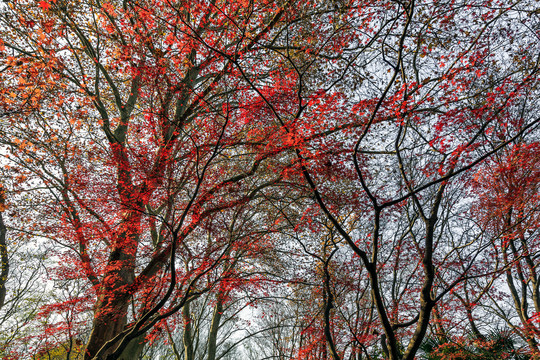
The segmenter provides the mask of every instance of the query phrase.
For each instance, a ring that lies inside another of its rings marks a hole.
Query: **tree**
[[[538,166],[540,155],[538,142],[524,143],[520,142],[507,149],[479,170],[473,184],[475,189],[479,193],[477,207],[477,216],[485,231],[490,235],[493,248],[493,258],[500,264],[501,280],[510,290],[508,296],[512,304],[506,308],[505,303],[500,301],[500,296],[495,289],[488,294],[492,300],[493,312],[505,321],[515,334],[519,335],[528,345],[530,353],[536,357],[540,355],[538,344],[540,334],[537,317],[540,309],[538,267],[537,254],[539,249],[538,236],[538,188],[540,181],[540,172]],[[517,316],[518,322],[512,321]]]
[[[459,200],[452,197],[474,168],[512,143],[532,136],[540,120],[534,115],[538,73],[538,59],[527,55],[525,49],[537,49],[534,35],[511,19],[533,12],[529,4],[518,2],[509,7],[470,6],[466,3],[427,3],[404,2],[380,4],[363,3],[361,7],[345,7],[342,16],[316,26],[321,35],[315,51],[306,54],[294,46],[303,24],[289,26],[290,38],[274,47],[275,53],[289,63],[295,82],[279,90],[295,103],[285,111],[261,85],[251,82],[290,138],[298,164],[296,181],[307,183],[320,210],[335,227],[369,274],[371,291],[383,332],[383,349],[388,359],[414,359],[425,336],[437,303],[468,276],[480,276],[474,270],[477,259],[481,258],[483,248],[476,243],[454,242],[452,233],[459,230],[459,224],[452,223],[452,212]],[[349,230],[343,223],[341,212],[344,206],[357,206],[372,223],[372,227]],[[394,293],[386,284],[388,261],[399,265],[399,279],[411,279],[394,303],[389,299]],[[327,79],[319,79],[312,71],[326,65],[329,70]],[[404,239],[403,244],[392,242],[396,221],[404,221],[396,240]],[[354,96],[344,93],[343,88],[353,89],[360,84],[364,85]],[[335,178],[341,176],[346,185],[339,189],[334,186]],[[401,263],[400,257],[411,259],[411,267]],[[495,54],[505,48],[505,62]],[[501,37],[500,31],[507,31],[511,36]],[[356,185],[348,189],[351,179]],[[514,42],[519,33],[519,46]],[[347,31],[350,37],[340,35]]]
[[[25,109],[23,122],[19,112],[7,112],[12,126],[4,131],[3,141],[10,149],[11,172],[20,186],[14,190],[22,194],[33,183],[34,189],[35,233],[56,240],[60,246],[55,255],[63,260],[56,271],[59,277],[86,281],[87,293],[79,300],[93,303],[93,325],[86,349],[86,358],[133,358],[142,350],[141,337],[159,321],[177,311],[194,298],[214,287],[222,275],[213,271],[235,244],[218,237],[215,242],[198,241],[198,237],[213,234],[213,221],[228,216],[227,211],[250,200],[262,189],[279,180],[279,174],[251,180],[271,153],[253,153],[251,145],[242,143],[245,134],[256,130],[243,115],[251,105],[242,80],[231,68],[232,60],[249,54],[257,42],[269,36],[288,6],[270,2],[252,6],[251,13],[238,13],[244,3],[193,2],[188,6],[160,1],[116,2],[16,1],[2,8],[2,50],[11,54],[5,58],[6,76],[20,84],[18,98],[30,98],[35,107]],[[201,38],[219,48],[222,53],[206,48]],[[175,265],[177,255],[187,266],[182,270]],[[261,136],[271,135],[273,127],[269,126]],[[204,278],[205,285],[197,285]]]
[[[322,316],[294,319],[294,328],[311,329],[310,340],[287,344],[302,358],[315,343],[317,356],[339,360],[348,355],[374,357],[378,350],[385,359],[414,359],[430,327],[443,319],[444,300],[470,278],[492,276],[482,261],[492,247],[487,237],[472,237],[470,209],[464,190],[478,168],[512,144],[534,142],[539,121],[535,114],[538,95],[538,16],[532,1],[499,2],[333,1],[173,1],[163,0],[109,1],[19,0],[1,6],[2,116],[6,123],[1,133],[8,176],[14,180],[9,199],[17,208],[12,224],[30,224],[30,231],[15,225],[10,231],[26,231],[56,244],[53,256],[60,261],[50,278],[71,282],[83,291],[50,308],[50,314],[69,315],[68,307],[78,303],[92,315],[92,331],[87,335],[83,325],[63,328],[62,340],[88,336],[85,359],[136,359],[165,321],[183,318],[185,354],[189,359],[192,336],[190,307],[206,294],[223,294],[226,283],[241,287],[244,272],[230,267],[242,258],[257,258],[257,247],[269,239],[260,235],[289,229],[292,240],[319,266],[319,273],[303,273],[319,286],[299,293],[310,293],[321,303]],[[245,236],[225,236],[227,225],[237,218],[241,220],[237,231]],[[358,333],[358,325],[365,320],[370,333]]]

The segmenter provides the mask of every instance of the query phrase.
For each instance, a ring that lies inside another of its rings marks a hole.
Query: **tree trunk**
[[[9,261],[7,249],[6,238],[6,229],[5,225],[3,221],[2,212],[0,212],[0,310],[3,306],[5,301],[6,293],[6,287],[5,285],[7,281],[9,270]]]
[[[187,302],[182,309],[182,313],[184,321],[184,331],[183,338],[184,348],[185,360],[193,360],[194,358],[193,338],[192,331],[192,319],[190,313],[190,307],[189,302]]]
[[[141,335],[130,342],[126,348],[122,353],[118,359],[119,360],[138,360],[146,344],[144,343],[145,335]]]
[[[217,344],[217,337],[221,319],[223,311],[223,298],[224,294],[220,291],[217,295],[217,300],[216,304],[212,318],[209,335],[208,346],[208,356],[207,360],[216,360]]]
[[[87,345],[84,359],[89,360],[94,359],[100,349],[110,340],[123,331],[126,323],[128,304],[117,304],[113,307],[108,305],[104,305],[98,306],[95,317],[94,316],[93,328]],[[109,354],[114,350],[114,346],[110,346],[107,350],[100,355],[104,356]],[[100,314],[106,308],[106,314]],[[106,303],[110,301],[103,301]]]
[[[86,347],[85,360],[94,359],[102,347],[124,330],[127,320],[128,309],[130,305],[128,287],[133,284],[134,278],[134,256],[128,252],[113,251],[109,259],[109,265],[102,281],[103,287],[99,292],[99,298],[94,313],[93,328]],[[112,344],[106,350],[99,353],[98,360],[113,352],[117,344]]]

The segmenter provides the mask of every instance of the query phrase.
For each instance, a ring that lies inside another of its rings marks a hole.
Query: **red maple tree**
[[[470,277],[492,276],[481,261],[485,248],[464,232],[468,210],[463,189],[475,171],[515,143],[534,137],[539,120],[533,113],[538,84],[537,42],[534,37],[537,14],[529,2],[508,6],[502,1],[430,3],[411,1],[179,1],[157,0],[113,1],[18,0],[2,7],[0,52],[5,55],[2,61],[1,115],[9,125],[2,132],[13,203],[20,202],[13,221],[28,224],[28,232],[58,244],[49,256],[59,261],[50,278],[84,284],[82,293],[42,308],[42,318],[58,312],[67,319],[45,329],[46,348],[54,348],[52,333],[87,336],[84,359],[133,359],[141,354],[146,342],[171,327],[183,328],[186,358],[193,357],[190,303],[205,294],[216,294],[217,313],[238,288],[264,280],[237,265],[244,258],[261,258],[284,227],[305,253],[318,261],[318,270],[302,274],[319,284],[311,292],[323,311],[303,323],[303,342],[296,354],[300,358],[340,358],[378,352],[387,359],[414,359],[433,324],[441,336],[446,298]],[[481,197],[490,214],[512,215],[503,225],[484,215],[484,223],[505,233],[502,249],[508,266],[527,266],[516,259],[533,252],[509,247],[535,225],[534,186],[526,190]],[[504,188],[499,179],[534,167],[539,158],[517,146],[509,157],[512,168],[482,173],[494,189]],[[92,312],[91,332],[70,315]],[[538,178],[523,174],[510,185],[537,183]],[[349,298],[362,303],[353,312]],[[534,322],[538,314],[526,317],[525,323]]]

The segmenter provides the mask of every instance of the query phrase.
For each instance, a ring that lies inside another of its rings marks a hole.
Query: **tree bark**
[[[207,360],[216,360],[217,344],[217,337],[221,321],[223,310],[223,298],[224,294],[220,291],[217,295],[217,300],[216,304],[212,318],[209,335],[208,346],[208,356]]]
[[[6,284],[8,276],[9,270],[9,261],[7,249],[6,238],[6,234],[7,230],[3,221],[2,211],[0,213],[0,270],[0,310],[3,306],[5,301],[6,293]]]
[[[190,307],[189,302],[187,302],[182,309],[182,313],[185,325],[184,326],[184,331],[183,338],[184,348],[185,360],[193,360],[194,358],[193,338],[192,329],[192,319],[190,313]]]
[[[109,258],[108,265],[108,269],[103,276],[102,287],[98,292],[98,300],[94,313],[94,317],[93,328],[88,341],[85,354],[85,360],[94,359],[103,346],[109,346],[106,350],[100,353],[98,359],[112,353],[116,347],[116,344],[106,344],[125,329],[129,305],[130,305],[128,288],[133,284],[134,278],[134,269],[135,263],[134,250],[129,250],[129,246],[113,251]]]

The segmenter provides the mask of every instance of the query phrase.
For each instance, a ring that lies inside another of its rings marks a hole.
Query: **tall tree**
[[[414,359],[425,335],[437,302],[468,276],[482,253],[482,247],[465,242],[455,243],[453,235],[460,227],[451,214],[459,200],[456,189],[463,186],[472,169],[512,143],[533,136],[540,120],[536,115],[538,72],[538,44],[535,33],[529,32],[539,24],[530,3],[516,2],[511,5],[457,2],[411,2],[351,2],[336,4],[339,11],[333,11],[311,23],[320,34],[309,51],[297,45],[302,37],[303,24],[299,22],[288,25],[288,36],[271,49],[289,65],[292,81],[268,91],[262,83],[251,82],[273,117],[279,121],[297,160],[297,181],[309,186],[314,200],[323,214],[329,219],[368,272],[372,296],[384,334],[382,343],[385,356],[390,359]],[[345,206],[353,207],[373,225],[349,230],[340,214]],[[395,293],[387,285],[387,262],[398,264],[399,279],[411,279],[402,283],[402,296],[391,298]],[[404,221],[397,239],[405,239],[402,244],[394,242],[396,221]],[[277,99],[276,90],[282,94],[278,99],[290,98],[287,109]],[[326,77],[319,77],[321,68]]]
[[[539,265],[538,258],[539,245],[538,238],[538,221],[540,170],[540,147],[537,142],[516,144],[494,158],[477,172],[473,185],[479,196],[476,206],[476,216],[491,239],[493,256],[499,269],[502,274],[500,281],[506,284],[509,290],[509,304],[500,301],[502,293],[496,287],[487,294],[494,300],[491,305],[494,313],[507,323],[514,333],[520,337],[527,343],[529,351],[535,358],[539,356],[540,329],[538,325],[538,317],[540,313],[540,290],[538,269]]]
[[[256,44],[274,32],[289,3],[251,3],[247,12],[244,2],[206,2],[172,3],[164,1],[103,2],[99,1],[16,1],[2,7],[2,49],[6,55],[3,61],[12,82],[18,82],[16,99],[28,99],[34,106],[25,108],[24,116],[15,110],[9,116],[12,126],[3,130],[3,141],[10,149],[11,170],[21,186],[16,191],[25,191],[28,183],[45,190],[35,193],[36,212],[48,215],[35,217],[35,233],[56,240],[60,247],[55,255],[63,259],[56,272],[61,276],[84,280],[88,283],[86,299],[93,302],[93,326],[86,348],[86,358],[134,358],[142,350],[141,336],[160,320],[179,310],[192,299],[214,286],[213,270],[226,256],[233,244],[222,237],[210,243],[198,240],[203,235],[213,236],[211,222],[221,211],[227,217],[227,210],[250,200],[262,189],[278,180],[280,174],[252,179],[271,152],[255,153],[244,139],[249,132],[261,130],[252,126],[247,112],[252,104],[244,80],[231,66],[236,59],[249,56]],[[273,124],[265,124],[266,129],[259,139],[272,133]],[[176,264],[177,255],[187,265],[182,271]],[[257,76],[263,78],[275,68],[271,67]],[[196,284],[205,276],[205,286]]]

